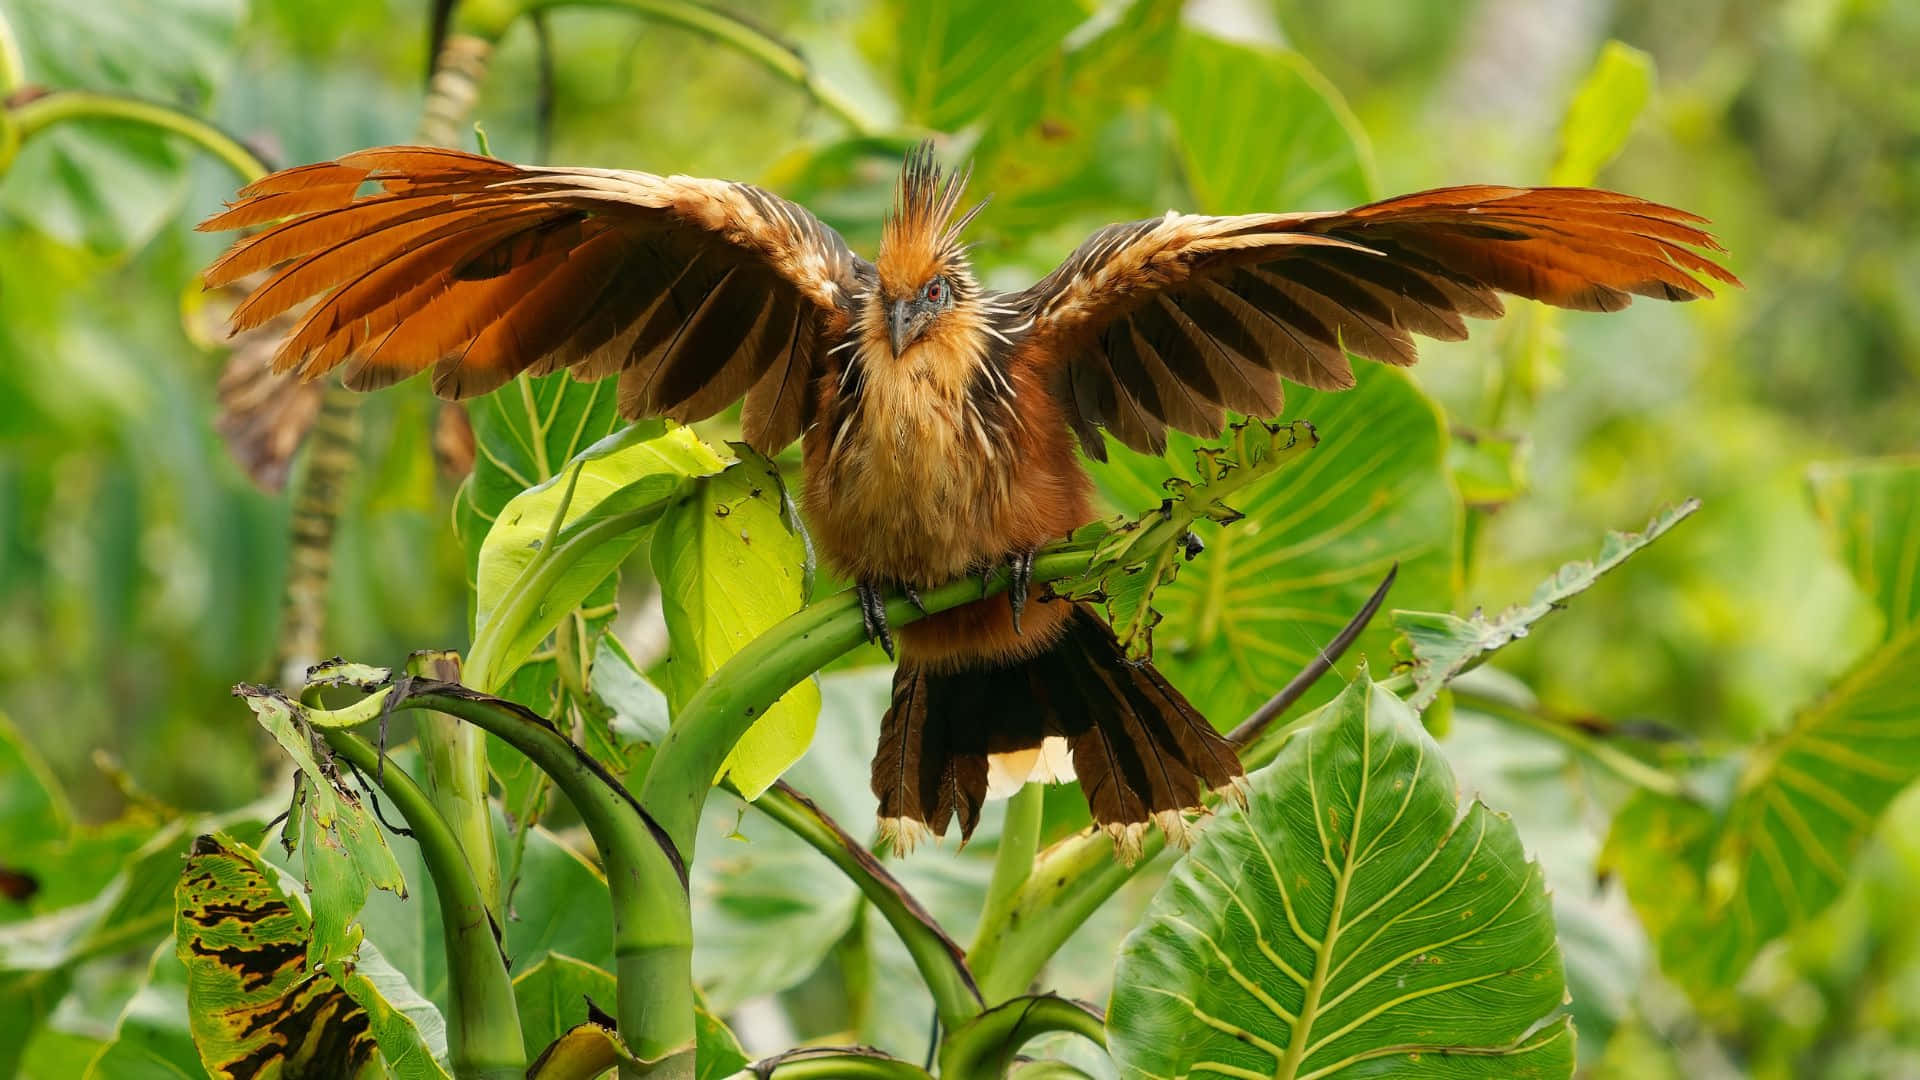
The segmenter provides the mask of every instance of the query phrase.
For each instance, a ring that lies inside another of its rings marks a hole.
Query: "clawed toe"
[[[1012,581],[1009,592],[1013,626],[1016,634],[1021,633],[1021,619],[1028,597],[1032,574],[1035,553],[1030,550],[1014,554],[1009,560],[1012,570]]]
[[[878,644],[891,660],[895,657],[894,649],[885,611],[885,601],[879,586],[868,582],[862,582],[856,585],[866,638],[869,642]]]

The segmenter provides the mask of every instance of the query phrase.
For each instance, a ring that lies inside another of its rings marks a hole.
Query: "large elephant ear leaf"
[[[1221,813],[1174,870],[1121,950],[1109,1020],[1111,1046],[1125,1076],[1377,1077],[1570,1077],[1576,1060],[1562,965],[1540,867],[1527,859],[1512,822],[1476,801],[1460,806],[1454,775],[1410,707],[1362,677],[1349,686],[1265,768],[1250,776],[1246,807]]]

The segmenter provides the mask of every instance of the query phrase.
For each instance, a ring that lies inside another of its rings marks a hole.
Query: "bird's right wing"
[[[1102,426],[1135,450],[1160,452],[1169,427],[1209,436],[1220,431],[1226,409],[1271,417],[1281,408],[1281,378],[1326,390],[1354,385],[1346,353],[1400,366],[1415,362],[1414,333],[1451,341],[1467,336],[1462,316],[1490,318],[1502,315],[1501,292],[1584,310],[1618,310],[1635,294],[1678,301],[1711,294],[1696,274],[1732,285],[1737,278],[1692,248],[1720,251],[1697,216],[1632,197],[1593,189],[1472,186],[1425,191],[1338,213],[1261,214],[1221,217],[1176,214],[1102,228],[1032,289],[1003,298],[1048,378],[1088,453],[1103,458]]]
[[[232,327],[243,331],[314,300],[275,356],[274,368],[312,378],[337,368],[352,389],[376,389],[432,366],[435,393],[457,399],[493,390],[520,374],[567,370],[586,380],[618,374],[622,414],[701,420],[746,394],[745,433],[755,447],[770,453],[797,437],[812,420],[814,379],[825,359],[824,342],[846,328],[855,295],[873,275],[838,234],[804,209],[748,184],[626,171],[525,167],[478,155],[427,147],[388,147],[275,173],[245,188],[229,209],[201,224],[205,231],[278,223],[240,240],[204,274],[212,287],[285,263],[233,312]]]

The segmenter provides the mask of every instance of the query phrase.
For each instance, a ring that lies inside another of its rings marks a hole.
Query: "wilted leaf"
[[[1182,30],[1174,45],[1172,71],[1160,98],[1173,120],[1188,183],[1201,204],[1191,209],[1212,213],[1264,212],[1343,208],[1372,199],[1376,187],[1369,148],[1357,121],[1336,90],[1303,56],[1289,50],[1222,40],[1194,30]]]
[[[369,885],[404,896],[406,881],[369,808],[339,774],[330,758],[323,764],[315,752],[315,736],[306,723],[301,707],[280,693],[259,687],[243,686],[236,689],[256,714],[256,718],[293,760],[305,780],[303,810],[307,818],[299,832],[305,852],[305,882],[311,894],[314,912],[309,961],[316,966],[332,960],[352,957],[359,943],[359,933],[354,922],[365,902]]]
[[[804,533],[799,530],[777,466],[745,445],[733,445],[739,460],[720,474],[697,480],[689,497],[674,506],[658,525],[651,548],[652,565],[660,585],[671,645],[663,686],[676,710],[685,705],[708,677],[745,644],[804,606],[811,559]],[[749,798],[756,797],[807,750],[820,706],[817,683],[807,679],[774,703],[733,748],[721,770]]]
[[[1207,550],[1156,595],[1156,607],[1166,616],[1156,631],[1156,665],[1217,726],[1228,729],[1297,674],[1360,608],[1392,565],[1400,564],[1393,595],[1396,604],[1450,608],[1454,602],[1461,508],[1447,481],[1444,428],[1435,407],[1403,373],[1371,364],[1356,364],[1357,388],[1341,393],[1322,393],[1289,386],[1285,414],[1312,422],[1320,443],[1305,459],[1237,492],[1231,503],[1247,520],[1228,528],[1199,527]],[[1173,435],[1166,459],[1114,450],[1112,463],[1095,470],[1096,480],[1112,506],[1139,507],[1157,503],[1169,460],[1180,460],[1201,443],[1190,436]],[[1345,669],[1364,656],[1385,662],[1395,633],[1378,622],[1357,641]],[[1338,686],[1328,679],[1305,699],[1308,706],[1327,700]]]
[[[1699,508],[1699,500],[1689,499],[1657,515],[1639,534],[1609,531],[1596,560],[1568,562],[1538,587],[1527,603],[1513,606],[1490,620],[1477,612],[1466,619],[1450,613],[1396,610],[1393,614],[1393,627],[1406,634],[1413,653],[1415,687],[1407,702],[1418,710],[1428,706],[1451,679],[1487,655],[1526,635],[1536,622],[1562,607],[1565,601],[1592,586],[1599,578],[1645,547]]]
[[[1311,1076],[1571,1077],[1574,1065],[1573,1030],[1561,1008],[1566,990],[1541,870],[1527,859],[1511,821],[1475,801],[1462,808],[1451,771],[1412,709],[1363,678],[1352,684],[1251,781],[1247,808],[1227,810],[1205,828],[1121,949],[1109,1022],[1111,1048],[1126,1077],[1221,1075],[1294,1079]]]
[[[1603,48],[1592,69],[1585,76],[1570,105],[1560,131],[1560,149],[1548,181],[1555,186],[1589,186],[1595,182],[1601,169],[1620,152],[1650,96],[1654,80],[1653,61],[1647,53],[1610,39]]]
[[[203,1062],[214,1075],[256,1075],[276,1071],[285,1075],[380,1076],[378,1052],[367,1015],[329,975],[308,968],[309,922],[278,889],[269,872],[235,843],[210,834],[196,841],[178,886],[176,928],[177,953],[187,970],[190,1025]]]

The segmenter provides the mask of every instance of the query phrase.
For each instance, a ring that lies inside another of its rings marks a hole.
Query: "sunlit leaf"
[[[569,614],[582,607],[596,592],[605,593],[619,566],[645,536],[649,521],[603,533],[589,527],[671,495],[685,477],[715,474],[727,464],[687,428],[656,423],[632,425],[580,452],[554,475],[513,497],[500,507],[479,548],[476,562],[475,659],[486,651],[492,663],[480,679],[482,691],[497,688]],[[609,604],[583,612],[599,626],[612,614]],[[563,558],[564,572],[547,577],[545,568]],[[513,606],[530,591],[536,604]]]
[[[1445,609],[1453,607],[1461,509],[1446,479],[1444,426],[1436,408],[1401,371],[1356,363],[1357,388],[1341,393],[1323,393],[1290,386],[1284,415],[1311,421],[1321,441],[1303,460],[1238,493],[1230,502],[1246,519],[1225,529],[1203,524],[1196,530],[1207,549],[1156,594],[1155,605],[1165,616],[1156,631],[1156,664],[1217,727],[1229,728],[1293,677],[1361,606],[1395,561],[1400,567],[1389,605]],[[1159,483],[1203,441],[1175,434],[1165,458],[1136,455],[1115,446],[1111,463],[1093,471],[1110,506],[1134,508],[1153,505],[1164,496]],[[1395,633],[1380,620],[1363,635],[1349,655],[1387,662]],[[1324,685],[1308,698],[1309,705],[1325,701],[1337,687]]]
[[[741,443],[734,445],[740,460],[721,473],[696,481],[690,496],[674,506],[657,527],[650,551],[670,638],[670,655],[664,667],[664,688],[676,710],[684,705],[704,682],[728,658],[761,633],[800,609],[804,602],[811,559],[776,466]],[[820,706],[817,683],[808,679],[768,708],[731,752],[721,770],[748,798],[756,797],[807,750]]]
[[[624,1065],[638,1067],[640,1063],[628,1049],[618,1033],[610,1024],[599,1022],[584,1022],[567,1031],[540,1053],[528,1070],[528,1080],[593,1080],[612,1069]]]
[[[1651,95],[1654,79],[1653,59],[1646,53],[1617,41],[1608,41],[1576,92],[1561,127],[1559,153],[1549,175],[1549,183],[1559,186],[1589,186],[1595,182],[1601,169],[1620,152]]]
[[[1689,499],[1657,515],[1646,528],[1636,534],[1609,531],[1596,559],[1568,562],[1538,586],[1529,601],[1513,606],[1491,619],[1477,612],[1466,618],[1443,612],[1395,610],[1392,621],[1394,628],[1407,635],[1415,663],[1413,671],[1415,687],[1407,702],[1418,710],[1426,708],[1452,678],[1490,654],[1527,635],[1539,620],[1560,609],[1569,598],[1591,587],[1600,577],[1658,538],[1699,508],[1699,500]]]
[[[1109,1018],[1109,1043],[1125,1077],[1228,1075],[1295,1079],[1310,1076],[1571,1077],[1574,1065],[1573,1030],[1561,1009],[1566,988],[1540,867],[1527,859],[1511,821],[1476,801],[1462,806],[1450,768],[1410,707],[1363,678],[1351,685],[1268,766],[1251,776],[1247,808],[1226,810],[1203,830],[1121,950]]]
[[[316,754],[314,733],[308,727],[297,704],[277,692],[257,687],[242,687],[239,691],[263,726],[289,756],[306,779],[299,811],[307,816],[300,833],[305,853],[305,882],[311,894],[314,913],[309,960],[315,965],[353,956],[361,938],[355,920],[365,902],[369,886],[404,896],[407,890],[404,877],[370,810],[329,759],[324,766]]]
[[[1223,40],[1192,30],[1183,30],[1174,46],[1172,71],[1160,99],[1174,121],[1189,186],[1201,203],[1192,210],[1214,213],[1339,209],[1370,200],[1375,192],[1370,150],[1359,125],[1338,93],[1304,57],[1287,50]]]

